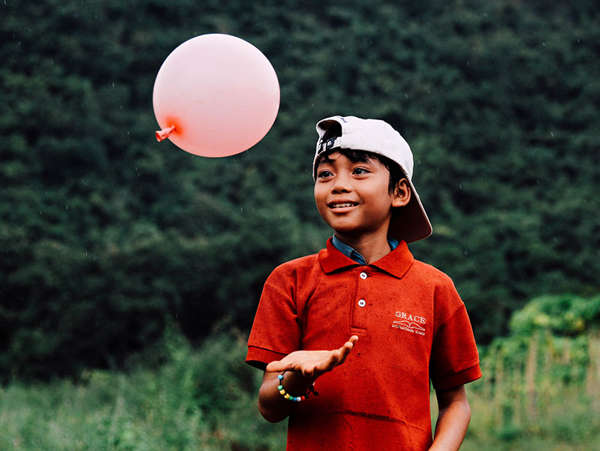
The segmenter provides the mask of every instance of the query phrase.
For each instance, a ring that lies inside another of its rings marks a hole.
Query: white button
[[[360,275],[361,279],[363,279],[363,280],[367,278],[367,274],[365,272],[361,272]]]
[[[360,299],[358,302],[358,304],[360,307],[364,307],[366,305],[366,301],[364,299]]]

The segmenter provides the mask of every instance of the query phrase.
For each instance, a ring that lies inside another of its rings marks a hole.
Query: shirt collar
[[[367,265],[366,259],[355,249],[351,246],[347,244],[342,241],[334,234],[331,239],[332,244],[341,252],[345,255],[349,257],[353,260],[362,265]],[[388,242],[392,251],[398,246],[399,242],[393,239],[388,239]]]
[[[362,266],[370,266],[375,267],[390,274],[395,277],[400,278],[406,273],[414,261],[414,258],[409,249],[405,241],[401,241],[395,249],[380,259],[368,265],[362,263]],[[328,274],[335,271],[348,269],[352,267],[361,266],[361,264],[346,255],[335,246],[330,238],[327,242],[327,247],[319,252],[319,262],[324,272]],[[337,243],[341,242],[338,239]]]

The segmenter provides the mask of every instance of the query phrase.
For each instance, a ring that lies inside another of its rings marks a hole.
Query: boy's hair
[[[390,194],[396,190],[398,184],[403,178],[407,178],[407,176],[399,165],[387,157],[372,152],[353,149],[333,148],[319,155],[315,165],[315,172],[317,171],[319,164],[325,161],[330,161],[329,156],[333,153],[338,152],[346,157],[354,163],[359,162],[365,162],[369,159],[379,160],[388,170],[390,175],[388,189]]]

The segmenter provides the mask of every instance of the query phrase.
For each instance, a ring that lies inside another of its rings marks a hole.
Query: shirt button
[[[365,279],[367,278],[367,274],[365,272],[361,272],[360,274],[360,278],[364,280]]]
[[[364,307],[366,305],[366,301],[364,299],[360,299],[358,302],[358,304],[360,307]]]

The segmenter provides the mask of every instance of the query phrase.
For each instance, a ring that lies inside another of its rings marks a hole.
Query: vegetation
[[[226,316],[241,329],[248,329],[265,275],[282,260],[319,250],[328,234],[313,206],[310,167],[317,119],[335,113],[384,118],[402,131],[416,155],[415,183],[435,227],[434,237],[412,246],[416,256],[450,273],[468,306],[480,344],[506,333],[511,312],[538,293],[591,295],[599,291],[598,152],[600,81],[598,10],[593,2],[428,1],[399,3],[353,0],[343,5],[288,1],[122,1],[84,2],[49,0],[22,3],[10,0],[0,3],[0,87],[0,180],[0,372],[3,380],[78,375],[87,368],[120,368],[131,354],[160,339],[168,321],[173,321],[197,344]],[[279,75],[282,101],[279,116],[267,137],[250,151],[228,159],[201,159],[154,140],[155,123],[151,105],[153,80],[162,61],[175,46],[194,35],[214,32],[231,33],[252,42],[268,56]]]
[[[474,413],[468,441],[464,449],[488,448],[493,449],[593,449],[600,439],[600,296],[584,299],[576,296],[562,295],[536,298],[512,316],[510,335],[496,340],[482,351],[482,369],[485,375],[484,380],[473,385],[471,392],[472,409]]]
[[[256,405],[256,394],[262,373],[242,363],[245,353],[245,337],[221,333],[208,340],[195,351],[180,334],[169,328],[169,333],[163,342],[131,362],[129,372],[86,371],[78,384],[64,380],[26,386],[20,383],[12,383],[0,391],[0,449],[136,450],[277,450],[285,448],[285,422],[273,425],[260,418]],[[548,325],[530,333],[515,325],[508,337],[496,341],[482,351],[483,379],[467,386],[473,414],[471,425],[463,450],[549,449],[554,450],[593,449],[600,439],[600,316],[596,314],[576,335],[561,336]],[[533,301],[514,315],[512,324],[522,324],[524,315],[537,322],[537,306],[544,304],[543,299]],[[585,299],[564,296],[572,308],[563,314],[600,305],[600,297]],[[148,356],[162,361],[155,370],[150,369]],[[583,313],[574,317],[576,322],[583,318]]]
[[[600,116],[599,8],[590,0],[563,2],[493,0],[399,2],[350,0],[342,7],[333,2],[144,0],[89,2],[49,0],[28,2],[0,1],[0,297],[0,449],[281,449],[284,425],[267,425],[253,408],[259,373],[243,365],[244,343],[265,277],[279,262],[320,249],[330,232],[323,226],[313,205],[310,167],[317,119],[337,113],[385,119],[401,131],[413,148],[416,164],[414,181],[435,228],[433,237],[410,246],[416,256],[450,273],[467,305],[481,349],[485,378],[469,387],[475,416],[464,449],[589,449],[600,440],[599,364],[600,260],[599,138]],[[251,150],[229,159],[196,158],[167,143],[155,143],[151,97],[154,78],[164,58],[180,43],[196,35],[213,32],[234,34],[258,46],[272,62],[281,84],[281,109],[271,132]]]
[[[157,371],[141,365],[127,373],[96,370],[85,372],[78,385],[63,379],[47,384],[24,385],[17,382],[0,391],[0,449],[139,450],[257,449],[262,448],[281,449],[284,438],[283,424],[275,427],[260,419],[256,407],[255,390],[261,376],[259,372],[242,363],[245,352],[244,340],[239,337],[221,335],[206,341],[201,349],[194,351],[180,335],[171,333],[164,344],[156,347],[150,355],[167,357],[167,361]]]

